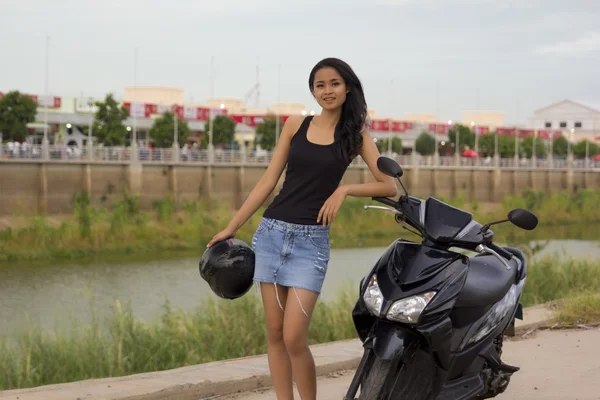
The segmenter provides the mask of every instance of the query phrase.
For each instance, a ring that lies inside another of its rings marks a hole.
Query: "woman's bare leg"
[[[284,343],[283,331],[284,313],[279,305],[285,310],[288,294],[288,288],[277,284],[277,294],[274,283],[260,283],[266,323],[268,351],[268,361],[275,392],[278,400],[293,400],[292,370],[289,356]],[[280,298],[278,303],[277,296]]]
[[[318,297],[318,293],[303,289],[289,288],[285,312],[283,327],[283,338],[286,348],[291,360],[293,375],[299,393],[302,400],[316,400],[316,372],[315,363],[312,354],[308,345],[308,329],[310,320]]]

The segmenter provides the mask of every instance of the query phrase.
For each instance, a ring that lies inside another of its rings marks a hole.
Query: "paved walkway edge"
[[[0,400],[89,400],[195,400],[217,398],[231,394],[256,390],[272,386],[266,354],[257,356],[221,361],[157,372],[130,375],[122,377],[95,379],[76,382],[0,392]],[[318,377],[337,371],[357,368],[362,354],[362,346],[358,339],[311,345]],[[545,304],[524,309],[524,321],[517,320],[516,336],[520,336],[527,332],[548,324],[554,316],[552,312]]]

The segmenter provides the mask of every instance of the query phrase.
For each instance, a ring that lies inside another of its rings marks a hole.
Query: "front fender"
[[[395,359],[402,356],[407,348],[413,343],[419,341],[419,335],[406,326],[394,324],[380,319],[374,326],[372,332],[372,344],[375,355],[380,359],[389,360]]]

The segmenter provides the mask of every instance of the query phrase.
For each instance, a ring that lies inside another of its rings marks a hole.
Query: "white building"
[[[468,126],[472,125],[483,126],[487,127],[492,131],[499,127],[502,127],[504,124],[504,112],[500,111],[488,110],[465,110],[462,114],[462,124]]]
[[[572,141],[576,142],[585,139],[598,142],[600,141],[600,110],[569,100],[564,100],[542,108],[535,111],[531,123],[533,129],[540,130],[559,130]]]

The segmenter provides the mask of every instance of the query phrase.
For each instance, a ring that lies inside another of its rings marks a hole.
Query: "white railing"
[[[130,147],[119,147],[95,146],[90,153],[89,147],[85,146],[81,149],[74,147],[52,145],[48,147],[48,155],[44,154],[43,145],[22,145],[18,147],[4,145],[0,145],[0,162],[14,161],[61,162],[73,162],[128,163],[132,161],[134,154]],[[177,151],[173,148],[154,148],[142,147],[137,149],[137,159],[142,163],[154,163],[211,164],[210,152],[204,149],[184,148]],[[432,156],[388,154],[384,152],[383,155],[391,156],[403,166],[444,167],[470,167],[491,168],[496,166],[495,160],[491,157],[481,157],[473,158],[449,156],[435,158]],[[273,153],[268,151],[242,150],[229,150],[215,149],[212,158],[212,165],[266,165],[270,163]],[[498,159],[499,168],[541,168],[546,169],[569,168],[569,161],[563,158],[539,159],[507,157]],[[577,169],[595,169],[600,168],[600,160],[596,161],[591,159],[573,159],[572,168]],[[355,166],[366,166],[361,157],[357,157],[350,165]]]

